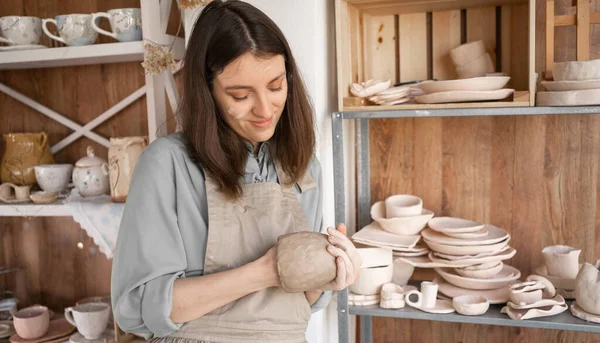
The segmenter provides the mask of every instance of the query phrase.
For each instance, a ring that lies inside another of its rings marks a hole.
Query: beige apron
[[[239,267],[262,256],[275,245],[278,236],[292,232],[307,231],[309,227],[293,187],[282,186],[288,179],[279,163],[275,163],[277,175],[281,184],[268,182],[243,185],[243,195],[238,201],[229,201],[218,189],[218,185],[206,175],[206,187],[208,204],[209,226],[204,269],[204,275]],[[179,330],[167,337],[166,341],[182,343],[215,342],[279,342],[302,343],[306,342],[305,336],[311,310],[304,293],[287,293],[277,286],[250,294],[211,312],[196,320],[184,324]],[[307,170],[306,175],[297,185],[302,192],[317,185]]]

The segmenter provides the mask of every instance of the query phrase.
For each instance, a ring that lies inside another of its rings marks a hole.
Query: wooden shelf
[[[527,0],[448,0],[426,1],[421,2],[412,0],[344,0],[348,3],[354,5],[357,9],[361,10],[365,13],[372,15],[379,15],[402,14],[424,12],[444,11],[456,9],[461,9],[481,7],[488,7],[504,5],[522,4],[527,2]]]
[[[96,44],[84,46],[48,48],[42,49],[15,51],[4,51],[0,52],[0,70],[45,68],[97,64],[120,63],[138,61],[143,61],[144,57],[144,41],[131,42]],[[174,45],[173,50],[176,59],[179,60],[183,58],[184,50],[184,40],[181,38],[177,38]]]
[[[600,324],[587,322],[571,315],[570,309],[558,315],[549,317],[524,320],[512,320],[505,314],[500,313],[502,306],[498,305],[492,305],[488,311],[483,315],[479,316],[465,316],[457,313],[447,314],[430,314],[408,306],[402,309],[394,310],[384,309],[376,305],[369,306],[349,306],[349,314],[353,315],[385,317],[410,319],[442,321],[446,322],[480,324],[495,325],[517,327],[536,328],[560,330],[585,332],[600,333]]]
[[[28,217],[38,217],[42,216],[51,217],[60,217],[71,216],[71,212],[66,204],[64,198],[51,204],[36,204],[29,202],[30,203],[12,204],[8,204],[4,203],[0,204],[0,217],[6,216],[19,217],[17,216]]]

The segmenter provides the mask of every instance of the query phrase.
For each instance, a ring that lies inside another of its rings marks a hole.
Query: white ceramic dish
[[[467,295],[478,295],[483,296],[488,300],[490,304],[506,304],[509,299],[508,292],[508,287],[501,288],[488,290],[475,290],[463,288],[453,285],[440,278],[435,280],[438,284],[438,291],[443,294],[449,297],[453,298],[458,296]]]
[[[572,80],[576,81],[587,80],[600,79],[600,59],[594,59],[596,60],[582,61],[554,62],[553,66],[553,77],[555,81],[559,81]]]
[[[571,106],[594,105],[600,104],[600,89],[589,89],[585,90],[579,90],[556,92],[536,92],[536,106]]]
[[[34,203],[39,204],[48,204],[54,202],[57,198],[57,194],[59,193],[53,192],[47,192],[41,191],[39,192],[33,192],[30,194],[30,198]]]
[[[393,265],[389,265],[384,267],[364,268],[360,268],[360,277],[355,283],[349,286],[349,290],[355,294],[364,295],[372,295],[379,294],[383,285],[392,281],[393,273]]]
[[[370,247],[372,248],[356,248],[362,260],[361,268],[368,268],[372,267],[385,266],[389,265],[393,263],[393,257],[392,250],[388,248]]]
[[[402,252],[411,253],[417,253],[426,252],[430,251],[428,247],[423,243],[419,243],[414,246],[415,247],[409,248],[396,248],[392,251],[395,253],[393,254]]]
[[[428,226],[435,231],[443,233],[470,233],[477,232],[484,229],[484,225],[478,222],[470,220],[460,218],[448,217],[437,217],[432,219],[428,222]]]
[[[464,102],[487,101],[501,100],[505,99],[514,93],[514,89],[499,89],[501,90],[487,91],[453,91],[434,93],[415,97],[416,103],[427,104],[447,103]]]
[[[484,237],[479,238],[463,239],[451,237],[431,229],[426,229],[421,232],[423,238],[427,243],[431,242],[440,244],[462,246],[475,246],[496,244],[509,238],[510,236],[505,230],[491,225],[484,225],[488,230],[488,235]]]
[[[497,255],[510,249],[512,248],[508,245],[497,251],[490,252],[470,255],[453,255],[436,252],[433,252],[433,255],[437,258],[448,260],[452,260],[452,261],[456,260],[479,259],[485,257]]]
[[[544,307],[548,306],[563,305],[565,304],[565,300],[561,295],[557,295],[553,298],[549,299],[542,299],[533,303],[523,305],[519,304],[516,304],[510,301],[506,304],[513,309],[523,310],[527,309]]]
[[[385,214],[386,218],[403,217],[414,216],[422,214],[423,204],[422,199],[414,195],[408,194],[398,194],[387,197],[384,202],[385,204]]]
[[[405,236],[399,235],[384,231],[380,225],[376,222],[372,222],[372,223],[363,228],[352,236],[352,239],[360,243],[368,245],[373,245],[383,247],[389,247],[393,249],[394,247],[403,248],[412,248],[418,243],[421,238],[421,235]]]
[[[512,258],[516,254],[516,250],[510,246],[509,249],[496,253],[492,255],[478,258],[455,260],[449,260],[440,258],[431,253],[428,257],[431,262],[443,264],[448,267],[462,267],[469,266],[477,264],[497,262],[506,260]]]
[[[528,319],[544,317],[553,316],[561,313],[567,310],[568,306],[566,304],[562,305],[548,306],[547,307],[528,309],[524,310],[520,310],[514,309],[508,306],[502,307],[501,313],[508,314],[511,319],[516,320],[524,320]]]
[[[502,270],[503,266],[503,262],[498,262],[497,264],[490,268],[485,269],[473,270],[458,268],[455,269],[455,272],[461,276],[470,278],[483,279],[487,279],[495,277]]]
[[[535,273],[549,280],[553,284],[556,289],[561,289],[565,290],[570,291],[575,289],[575,283],[576,279],[556,277],[554,276],[548,275],[547,270],[545,264],[535,269]]]
[[[461,295],[463,296],[454,297],[452,303],[453,301],[453,306],[458,313],[464,315],[481,315],[485,313],[489,308],[489,301],[484,296],[480,295]]]
[[[410,252],[394,251],[393,257],[414,257],[425,256],[429,254],[431,252],[428,250],[424,250],[426,251],[416,252]]]
[[[437,299],[436,302],[435,307],[429,308],[422,308],[411,306],[412,307],[416,308],[424,312],[435,314],[447,314],[455,312],[455,310],[452,304],[452,301],[440,299]],[[409,303],[407,302],[407,304],[411,304]]]
[[[418,235],[425,227],[434,215],[433,212],[423,208],[420,215],[405,217],[385,218],[386,210],[385,201],[379,201],[372,206],[370,214],[374,221],[376,221],[381,227],[385,231],[398,235]]]
[[[464,79],[437,81],[424,82],[420,84],[420,88],[427,94],[451,91],[490,91],[502,89],[509,81],[511,77],[497,76],[486,76],[482,77],[477,77]]]
[[[484,270],[489,269],[496,266],[503,262],[494,262],[490,263],[486,263],[471,265],[473,266],[463,267],[462,269],[474,271],[480,270]]]
[[[589,313],[584,310],[578,305],[576,301],[571,304],[570,309],[571,309],[571,313],[576,317],[586,321],[600,324],[600,315],[596,315]]]
[[[494,289],[506,287],[515,283],[519,279],[521,275],[520,271],[513,267],[505,264],[501,272],[494,277],[489,279],[482,279],[468,278],[457,275],[452,268],[434,268],[436,272],[448,282],[456,286],[464,288],[481,290],[486,289]]]
[[[484,228],[478,231],[470,233],[462,233],[444,232],[443,234],[449,237],[451,237],[459,239],[465,239],[467,240],[472,239],[476,239],[480,238],[487,237],[489,233],[488,229],[484,227]]]
[[[553,92],[564,91],[585,90],[590,89],[600,89],[600,79],[591,80],[571,81],[568,80],[564,81],[542,81],[541,84],[545,89],[547,91]]]
[[[442,244],[424,240],[432,251],[439,252],[447,254],[456,255],[470,255],[482,253],[498,251],[506,246],[510,240],[510,236],[504,240],[494,244],[462,246]]]

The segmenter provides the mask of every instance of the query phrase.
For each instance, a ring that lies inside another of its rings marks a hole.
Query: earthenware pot
[[[554,276],[573,279],[577,276],[579,269],[579,257],[581,250],[576,248],[564,245],[556,245],[545,247],[542,251],[547,271],[549,275]]]
[[[47,134],[43,132],[39,133],[8,133],[3,136],[6,143],[6,149],[0,167],[0,178],[2,182],[10,182],[19,185],[34,185],[36,181],[34,166],[41,164],[48,164],[55,163],[47,141]]]
[[[576,278],[575,293],[577,304],[585,311],[592,314],[600,315],[600,259],[595,266],[588,263],[584,263]]]

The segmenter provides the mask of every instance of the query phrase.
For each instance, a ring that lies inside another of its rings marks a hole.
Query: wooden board
[[[400,80],[402,82],[427,79],[427,58],[428,54],[427,47],[427,26],[426,13],[399,15],[399,48]]]
[[[397,74],[396,63],[396,39],[395,18],[393,15],[389,16],[382,16],[374,17],[364,14],[362,20],[364,28],[363,32],[364,46],[364,71],[363,81],[371,79],[380,79],[385,80],[390,79],[395,83]]]
[[[459,9],[454,11],[438,12],[432,13],[432,44],[433,78],[440,80],[448,80],[457,78],[455,68],[449,56],[449,52],[461,44],[461,17]]]

